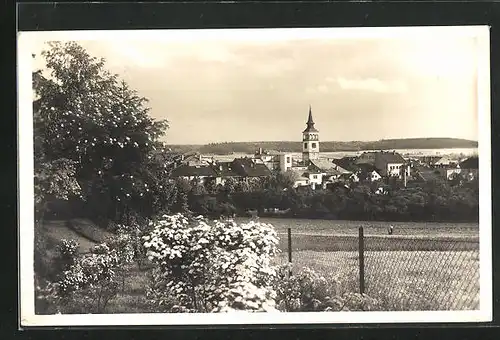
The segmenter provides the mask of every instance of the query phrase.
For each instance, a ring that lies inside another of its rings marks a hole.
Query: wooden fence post
[[[291,232],[291,228],[288,228],[288,261],[291,265],[292,261],[292,241]],[[290,268],[289,274],[291,277],[292,273],[291,270]]]
[[[365,290],[364,273],[365,270],[364,265],[364,239],[363,226],[359,227],[359,274],[360,294],[364,294]]]

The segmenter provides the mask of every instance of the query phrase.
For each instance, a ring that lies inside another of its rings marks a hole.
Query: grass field
[[[451,252],[435,251],[377,251],[365,253],[365,292],[369,295],[380,300],[382,310],[473,310],[479,308],[479,263],[476,251],[455,251]],[[293,252],[293,263],[296,268],[307,266],[321,273],[334,275],[342,284],[338,288],[339,293],[359,291],[359,270],[358,253],[353,251],[344,251],[328,252],[305,250]],[[284,264],[287,260],[287,254],[283,253],[278,257],[277,262]]]
[[[364,236],[364,247],[365,251],[454,251],[479,250],[479,237],[467,237],[454,236],[444,237],[420,236],[395,236],[373,235],[371,236]],[[298,234],[292,233],[292,251],[304,250],[321,251],[358,251],[359,247],[359,239],[357,235],[315,235],[302,233]],[[287,251],[288,247],[288,235],[285,233],[279,233],[280,243],[280,247],[283,251]]]
[[[287,228],[291,228],[293,234],[299,234],[304,233],[310,235],[358,235],[358,230],[362,225],[365,236],[387,235],[387,227],[392,224],[394,227],[394,233],[393,237],[402,236],[449,237],[479,237],[479,223],[448,223],[426,222],[398,222],[368,221],[320,220],[284,218],[268,218],[262,217],[258,221],[272,224],[275,228],[277,232],[286,232]],[[237,218],[236,220],[241,222],[248,221],[248,218]]]
[[[474,226],[464,226],[465,232],[460,232],[460,228],[454,228],[455,232],[445,236],[441,234],[428,235],[418,232],[414,235],[396,235],[388,236],[381,233],[365,236],[365,292],[371,296],[380,300],[382,310],[446,310],[475,309],[479,308],[479,274],[478,241]],[[296,269],[306,266],[326,275],[332,275],[341,283],[335,288],[338,294],[359,291],[359,276],[358,241],[357,234],[314,232],[306,226],[301,228],[294,228],[292,234],[292,259]],[[146,303],[144,298],[146,293],[148,278],[148,269],[140,270],[135,263],[130,269],[125,281],[124,291],[111,301],[107,309],[107,313],[130,313],[153,312]],[[75,220],[71,225],[59,220],[50,222],[43,227],[47,238],[54,244],[61,239],[76,239],[80,244],[81,253],[87,252],[97,241],[106,239],[110,234],[102,231],[87,221]],[[286,228],[278,228],[281,253],[276,259],[276,263],[284,263],[288,260]],[[418,226],[412,230],[419,230]]]

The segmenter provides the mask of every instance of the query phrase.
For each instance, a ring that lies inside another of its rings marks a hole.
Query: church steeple
[[[309,114],[307,124],[306,122],[307,126],[306,128],[303,132],[303,133],[308,132],[320,132],[314,127],[314,123],[315,124],[313,120],[312,113],[311,105],[309,105]]]
[[[319,131],[314,127],[314,123],[312,115],[312,110],[309,104],[309,114],[307,122],[307,128],[302,132],[303,140],[302,156],[304,165],[308,165],[311,160],[319,159]]]

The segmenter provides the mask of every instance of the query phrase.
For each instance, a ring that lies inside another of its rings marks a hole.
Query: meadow
[[[292,262],[296,268],[309,267],[325,274],[332,274],[343,284],[338,288],[340,293],[359,291],[359,247],[358,228],[363,225],[364,233],[364,247],[365,293],[381,301],[380,309],[393,311],[440,310],[473,310],[479,308],[479,245],[478,224],[468,223],[395,223],[395,235],[387,235],[388,222],[301,220],[293,220],[265,219],[261,218],[261,222],[273,223],[280,237],[280,255],[276,262],[283,263],[288,261],[288,240],[287,227],[291,228]]]
[[[387,235],[387,227],[392,224],[394,227],[394,236],[409,236],[413,237],[418,236],[447,237],[460,237],[465,236],[474,237],[478,237],[479,233],[479,223],[457,223],[421,222],[401,222],[367,221],[337,220],[307,219],[279,218],[260,217],[259,222],[272,224],[277,232],[286,232],[287,228],[291,228],[293,234],[328,235],[358,235],[358,231],[359,227],[363,226],[365,235]],[[237,221],[245,221],[249,218],[236,218]]]
[[[479,268],[478,253],[473,251],[369,251],[365,253],[365,293],[381,302],[380,310],[391,311],[459,310],[473,310],[479,308]],[[325,275],[332,274],[341,284],[336,290],[341,294],[347,292],[359,292],[359,278],[358,251],[341,251],[329,252],[306,250],[293,252],[293,262],[295,268],[309,267]],[[285,263],[288,255],[283,251],[277,259],[277,263]]]

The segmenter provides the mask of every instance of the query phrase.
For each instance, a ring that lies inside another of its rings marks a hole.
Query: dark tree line
[[[332,185],[325,189],[314,190],[309,187],[292,188],[290,184],[277,177],[252,185],[245,185],[227,181],[225,185],[207,190],[208,185],[185,183],[178,187],[184,198],[180,211],[189,211],[193,213],[214,216],[237,214],[238,215],[247,215],[249,211],[257,211],[260,216],[265,216],[269,208],[278,209],[283,212],[281,216],[301,218],[315,218],[353,220],[406,221],[478,221],[479,207],[479,189],[477,180],[467,182],[441,181],[411,183],[406,187],[397,182],[386,186],[383,192],[378,191],[381,183],[352,183],[348,188],[342,184]]]

